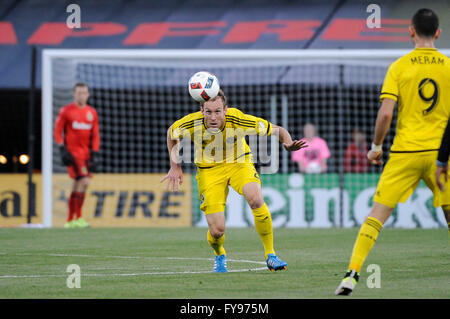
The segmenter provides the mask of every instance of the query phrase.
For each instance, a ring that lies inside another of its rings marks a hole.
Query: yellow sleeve
[[[380,95],[380,100],[381,102],[384,98],[388,98],[397,101],[398,99],[398,91],[399,93],[398,84],[398,78],[396,70],[396,65],[398,65],[394,62],[389,68],[385,77],[384,81]]]
[[[194,131],[194,127],[196,127],[203,124],[203,117],[200,112],[198,112],[189,114],[182,118],[176,121],[172,124],[171,129],[170,135],[172,139],[181,139],[185,137],[192,137]]]
[[[247,114],[246,114],[239,110],[234,108],[229,108],[226,116],[226,120],[231,123],[236,127],[242,128],[247,134],[252,135],[256,134],[257,135],[270,135],[272,130],[272,126],[270,122],[262,118]]]

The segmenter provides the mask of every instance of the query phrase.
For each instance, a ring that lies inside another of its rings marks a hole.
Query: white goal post
[[[54,199],[53,186],[53,174],[58,160],[53,137],[55,112],[69,100],[72,87],[77,81],[87,81],[89,86],[96,86],[104,92],[98,101],[105,110],[116,94],[113,89],[127,89],[127,96],[137,92],[144,106],[137,111],[145,115],[145,106],[156,101],[165,105],[175,105],[170,109],[162,109],[155,121],[166,127],[171,124],[163,122],[173,118],[164,113],[170,112],[175,119],[186,115],[184,106],[186,99],[179,95],[188,92],[186,75],[204,69],[213,70],[223,85],[230,88],[231,95],[230,103],[234,105],[239,97],[244,96],[257,106],[250,110],[258,112],[258,107],[267,101],[266,118],[301,135],[301,125],[305,124],[306,119],[319,124],[323,136],[330,141],[330,150],[342,148],[354,126],[362,127],[368,136],[374,125],[374,112],[366,113],[377,94],[376,90],[381,87],[387,67],[396,59],[411,50],[255,50],[210,50],[84,49],[44,49],[42,56],[42,213],[44,227],[52,227]],[[132,141],[126,140],[132,153],[131,170],[122,170],[119,166],[127,161],[127,157],[120,157],[123,152],[120,148],[121,139],[115,136],[112,129],[103,134],[111,134],[107,158],[120,158],[124,160],[104,164],[104,171],[137,174],[141,172],[163,172],[167,154],[163,154],[146,139],[154,131],[138,131],[147,124],[138,122],[141,116],[136,115],[131,124],[137,127],[136,131],[127,131]],[[144,93],[149,88],[153,88],[156,82],[166,88],[172,85],[179,86],[176,97],[160,97]],[[295,166],[286,152],[280,152],[280,173],[291,173],[295,171]],[[341,160],[343,152],[330,161],[329,169],[340,177],[343,172]],[[321,87],[339,87],[340,85],[349,87],[348,91],[332,90],[330,97]],[[108,110],[113,125],[120,115]],[[143,136],[142,142],[135,141],[132,136],[133,132]],[[361,104],[359,109],[348,108],[349,103]],[[358,83],[373,87],[369,92],[367,88],[360,88]],[[145,146],[154,147],[151,153],[146,153]],[[439,50],[449,57],[450,49]],[[327,104],[337,104],[331,109],[325,110]],[[337,132],[345,132],[345,136],[338,136]],[[139,158],[152,159],[145,163]],[[118,105],[127,104],[120,99]],[[310,104],[304,108],[302,102]],[[296,122],[297,117],[305,120]],[[298,88],[306,84],[306,89]],[[340,205],[347,205],[344,200]],[[345,95],[341,101],[340,95]],[[97,103],[91,103],[95,108]],[[346,127],[340,127],[345,122]]]

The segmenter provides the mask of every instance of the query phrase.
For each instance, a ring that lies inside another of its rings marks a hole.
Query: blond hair
[[[203,102],[200,103],[201,107],[203,107],[206,102],[214,101],[218,99],[219,98],[221,98],[223,103],[224,107],[227,106],[227,99],[224,93],[220,88],[219,91],[216,97],[207,101]]]

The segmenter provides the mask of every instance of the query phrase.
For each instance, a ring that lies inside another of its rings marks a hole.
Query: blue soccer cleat
[[[212,271],[220,273],[224,273],[228,272],[227,268],[226,259],[226,255],[222,254],[222,255],[215,256],[214,270]]]
[[[287,263],[283,261],[277,256],[274,254],[268,254],[268,257],[266,261],[268,269],[271,271],[275,271],[288,269],[287,268]]]

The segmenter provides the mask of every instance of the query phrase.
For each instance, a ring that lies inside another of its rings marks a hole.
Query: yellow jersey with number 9
[[[419,152],[439,149],[443,134],[450,115],[450,59],[435,48],[416,48],[416,49],[393,62],[387,72],[380,95],[381,102],[384,98],[394,99],[398,104],[398,114],[395,138],[390,152]]]

